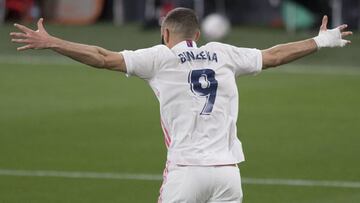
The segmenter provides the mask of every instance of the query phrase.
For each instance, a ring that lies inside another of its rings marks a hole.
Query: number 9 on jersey
[[[189,81],[191,91],[197,96],[200,97],[205,97],[206,101],[204,106],[200,114],[203,115],[210,115],[212,111],[214,103],[215,103],[216,95],[218,84],[217,80],[215,78],[215,72],[211,69],[202,69],[198,70],[192,70],[189,74],[188,79],[188,83]]]

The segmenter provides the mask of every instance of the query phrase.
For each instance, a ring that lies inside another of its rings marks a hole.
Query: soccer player
[[[238,139],[236,126],[238,110],[238,93],[236,83],[236,78],[243,75],[259,73],[261,70],[285,64],[315,52],[326,47],[343,47],[351,42],[342,38],[353,33],[344,30],[348,25],[342,25],[334,29],[327,29],[328,18],[324,15],[319,35],[313,38],[286,44],[282,44],[263,50],[236,47],[231,45],[215,42],[211,42],[199,47],[196,43],[200,36],[199,23],[195,13],[190,9],[178,8],[171,11],[165,18],[161,27],[161,35],[163,44],[144,49],[132,51],[113,52],[100,47],[74,43],[57,38],[48,34],[43,25],[43,18],[38,21],[38,30],[34,31],[22,25],[14,24],[21,31],[10,33],[13,42],[24,44],[17,50],[40,49],[49,49],[93,67],[123,72],[130,76],[136,76],[146,80],[153,90],[160,104],[161,124],[164,134],[165,143],[168,150],[166,167],[164,171],[164,178],[160,193],[159,202],[170,203],[178,202],[191,203],[213,203],[220,202],[237,203],[242,201],[242,194],[240,174],[237,164],[244,161],[244,157],[241,143]]]

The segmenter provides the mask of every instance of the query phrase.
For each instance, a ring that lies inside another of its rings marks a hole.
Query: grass
[[[164,166],[166,150],[163,143],[157,100],[146,83],[136,78],[127,78],[120,73],[89,69],[85,66],[55,57],[49,51],[33,51],[16,54],[14,45],[8,42],[7,34],[11,27],[6,25],[0,31],[0,168],[30,170],[52,170],[160,174]],[[242,177],[327,180],[360,181],[359,169],[360,139],[360,98],[359,94],[360,82],[359,35],[354,35],[352,46],[348,48],[324,50],[310,57],[279,69],[266,71],[255,77],[239,77],[240,104],[238,137],[242,140],[247,161],[241,164]],[[0,176],[0,202],[156,202],[161,181],[117,180],[107,180]],[[359,188],[337,188],[289,186],[250,185],[244,184],[245,203],[273,202],[282,203],[327,203],[360,202]],[[135,25],[116,28],[104,24],[82,28],[75,27],[49,26],[50,32],[71,40],[100,45],[114,50],[133,49],[149,46],[158,42],[158,33],[154,31],[139,32],[139,27]],[[278,43],[309,37],[306,33],[290,36],[280,30],[267,30],[260,28],[235,28],[226,41],[237,45],[263,48]]]

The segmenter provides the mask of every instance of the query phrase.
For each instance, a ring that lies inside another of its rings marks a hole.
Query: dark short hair
[[[174,9],[167,14],[162,23],[162,27],[166,27],[168,28],[173,32],[182,35],[182,37],[187,38],[192,38],[195,34],[196,32],[200,30],[199,21],[195,12],[191,9],[179,7]]]

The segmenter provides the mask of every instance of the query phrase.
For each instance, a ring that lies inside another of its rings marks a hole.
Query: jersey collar
[[[177,49],[181,48],[179,49],[190,48],[196,48],[197,46],[196,42],[191,40],[185,40],[175,45],[172,49]]]

